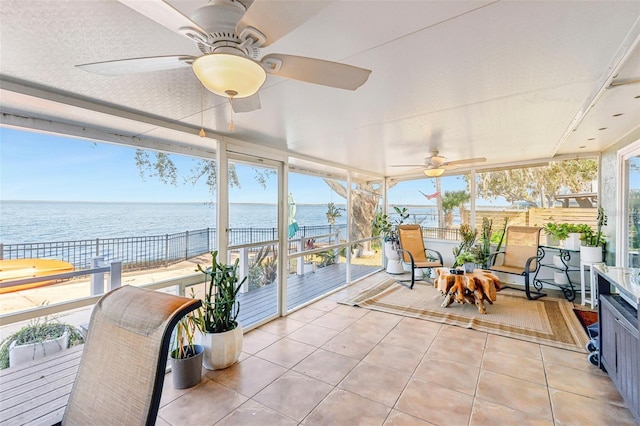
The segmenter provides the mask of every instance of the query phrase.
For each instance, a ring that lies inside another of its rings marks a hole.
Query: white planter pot
[[[569,250],[579,250],[581,245],[581,241],[580,240],[581,234],[579,233],[570,233],[567,239],[563,240],[561,243],[561,247],[563,247]]]
[[[565,268],[566,266],[562,260],[561,256],[559,255],[554,255],[553,258],[553,265],[559,268]]]
[[[238,359],[242,351],[243,339],[243,333],[241,325],[239,324],[235,329],[221,333],[198,333],[199,338],[199,342],[204,348],[203,364],[206,369],[213,370],[217,370],[226,368],[234,364]]]
[[[580,246],[580,261],[585,262],[593,263],[602,262],[603,258],[603,254],[602,247],[596,247]]]
[[[9,350],[9,363],[10,367],[14,367],[18,365],[30,362],[67,349],[68,345],[68,332],[66,331],[59,338],[43,341],[45,342],[22,345],[16,345],[14,340],[11,344]]]
[[[305,262],[303,265],[303,274],[314,272],[315,268],[315,266],[313,262]]]
[[[550,235],[546,235],[546,243],[548,246],[552,246],[555,247],[560,245],[560,242],[557,237]]]
[[[385,255],[387,258],[387,265],[386,272],[392,274],[402,274],[405,272],[397,250],[394,249],[394,245],[391,241],[387,241],[384,246],[385,248]]]
[[[569,283],[566,273],[562,272],[554,272],[554,282],[557,284],[564,285],[568,285]]]

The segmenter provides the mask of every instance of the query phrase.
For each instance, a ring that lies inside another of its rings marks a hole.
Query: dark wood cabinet
[[[636,420],[640,424],[640,318],[637,307],[637,299],[627,296],[623,297],[617,291],[620,287],[616,274],[608,274],[608,270],[598,270],[599,306],[600,366],[608,373]]]

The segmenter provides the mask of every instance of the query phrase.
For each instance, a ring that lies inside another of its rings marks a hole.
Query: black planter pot
[[[177,354],[177,350],[172,351],[170,355],[173,381],[174,388],[179,389],[185,389],[196,385],[201,382],[202,368],[202,361],[204,350],[203,346],[199,345],[194,345],[193,347],[195,354],[192,353],[191,348],[185,346],[187,354],[191,355],[186,358],[173,358]]]

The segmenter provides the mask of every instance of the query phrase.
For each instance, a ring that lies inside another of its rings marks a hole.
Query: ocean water
[[[117,238],[162,235],[215,227],[215,206],[210,203],[114,203],[88,202],[10,201],[1,201],[0,206],[0,243],[9,244],[83,240],[99,238]],[[231,203],[230,208],[230,228],[275,228],[277,223],[277,209],[275,204]],[[295,218],[299,226],[319,226],[328,225],[325,213],[327,209],[325,204],[315,205],[297,204]],[[434,207],[411,207],[408,223],[419,223],[423,226],[437,226],[437,215]],[[336,219],[336,224],[346,224],[346,214],[343,210],[343,216]],[[457,214],[453,223],[460,223]],[[344,209],[345,205],[335,205]]]
[[[1,201],[0,206],[0,242],[6,244],[83,240],[87,239],[131,237],[169,234],[199,229],[215,227],[215,205],[208,203],[114,203],[80,202],[16,201]],[[270,228],[277,226],[277,210],[275,204],[254,204],[232,203],[230,207],[230,227],[235,228]],[[327,205],[305,205],[297,204],[296,220],[300,226],[327,225],[326,215]],[[336,224],[346,224],[346,216],[336,219]]]

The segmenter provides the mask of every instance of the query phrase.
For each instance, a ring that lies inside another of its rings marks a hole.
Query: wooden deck
[[[84,345],[79,345],[69,349],[28,364],[0,371],[0,424],[5,425],[51,425],[62,420],[64,412],[79,365]]]
[[[287,309],[289,310],[345,285],[346,269],[346,264],[335,264],[321,268],[317,268],[314,272],[301,275],[290,275],[287,280]],[[239,295],[240,309],[239,322],[245,326],[253,324],[277,313],[277,294],[275,285],[269,285]],[[359,278],[380,269],[379,267],[359,265],[351,265],[352,280]]]

